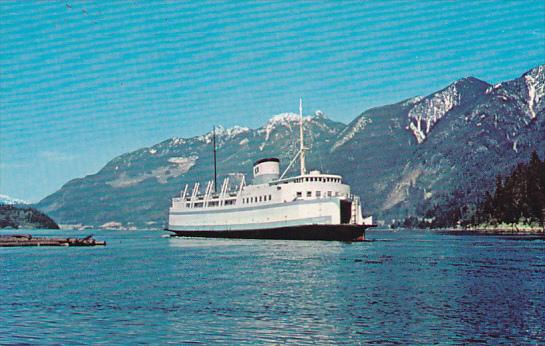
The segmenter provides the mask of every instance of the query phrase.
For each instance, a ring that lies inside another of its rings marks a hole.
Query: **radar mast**
[[[306,174],[305,159],[305,155],[304,138],[303,122],[304,122],[302,111],[302,96],[300,99],[299,113],[300,117],[300,172],[301,176]]]

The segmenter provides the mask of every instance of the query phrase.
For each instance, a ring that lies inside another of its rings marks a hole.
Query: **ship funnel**
[[[277,158],[267,158],[256,161],[253,166],[253,184],[262,184],[267,183],[271,181],[279,179],[280,173],[280,160]]]

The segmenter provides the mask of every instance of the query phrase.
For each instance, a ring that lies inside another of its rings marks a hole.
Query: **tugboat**
[[[229,178],[225,178],[219,191],[215,191],[216,172],[214,172],[214,181],[209,181],[205,188],[204,193],[200,193],[200,184],[196,182],[190,190],[187,184],[179,197],[173,198],[169,213],[168,231],[173,232],[173,236],[231,238],[305,240],[364,241],[366,228],[373,227],[372,217],[363,218],[360,198],[350,193],[350,186],[343,183],[340,175],[324,174],[316,170],[307,171],[305,164],[305,152],[309,149],[304,146],[304,134],[302,110],[302,99],[300,99],[299,111],[300,119],[300,149],[281,175],[280,172],[280,160],[276,158],[263,158],[253,163],[253,178],[251,184],[247,185],[244,177],[235,189],[230,188]],[[298,158],[300,165],[300,175],[284,177]],[[216,169],[216,152],[214,135],[214,169]]]

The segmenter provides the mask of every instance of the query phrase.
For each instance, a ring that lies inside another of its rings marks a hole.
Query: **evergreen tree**
[[[541,162],[536,152],[534,151],[528,166],[528,168],[526,180],[528,192],[528,217],[533,221],[542,222],[544,218],[543,209],[545,206],[545,186],[542,178],[544,169],[543,164],[545,161]]]
[[[543,225],[545,221],[545,159],[541,161],[536,151],[534,151],[528,164],[520,164],[505,178],[498,176],[496,179],[496,185],[494,195],[487,192],[482,202],[478,205],[474,219],[479,223],[485,222],[494,224],[503,222],[508,223],[515,223],[522,222],[526,223],[537,222]]]

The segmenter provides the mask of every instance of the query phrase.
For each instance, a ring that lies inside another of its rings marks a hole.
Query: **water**
[[[372,242],[358,243],[245,240],[171,239],[161,237],[161,232],[141,231],[137,232],[95,231],[95,238],[108,241],[107,247],[83,248],[0,248],[0,343],[122,344],[131,343],[221,343],[226,344],[264,343],[325,344],[398,343],[545,343],[545,241],[540,239],[487,236],[447,235],[428,232],[398,232],[368,231]],[[52,235],[67,234],[60,231],[33,231],[34,234]]]

